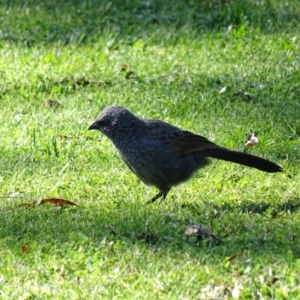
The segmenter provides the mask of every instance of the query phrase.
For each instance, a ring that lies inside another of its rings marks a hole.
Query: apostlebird
[[[159,189],[159,193],[148,202],[153,202],[160,198],[165,199],[171,188],[189,179],[196,171],[209,163],[209,157],[230,161],[236,163],[271,173],[282,171],[282,168],[276,164],[265,159],[245,153],[234,151],[221,147],[201,136],[188,131],[186,131],[162,121],[154,119],[141,119],[137,117],[125,108],[118,106],[111,106],[104,109],[90,126],[89,130],[95,129],[100,131],[112,141],[120,156],[124,161],[132,172],[143,182],[147,185],[154,186]]]

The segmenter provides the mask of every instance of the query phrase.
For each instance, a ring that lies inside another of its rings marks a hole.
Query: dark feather
[[[220,147],[207,139],[199,135],[194,134],[188,131],[181,131],[179,135],[174,139],[170,141],[176,152],[181,155],[185,155],[206,150],[213,149],[220,149]]]

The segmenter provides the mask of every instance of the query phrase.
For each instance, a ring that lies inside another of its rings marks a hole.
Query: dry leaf
[[[242,285],[241,285],[236,281],[235,280],[234,287],[232,290],[232,297],[235,299],[239,299],[240,297],[240,290],[243,288]]]
[[[19,196],[0,196],[0,199],[9,199],[7,198],[12,199],[23,198],[25,197]]]
[[[84,138],[87,140],[92,140],[100,142],[102,141],[100,139],[96,139],[88,136]],[[79,138],[79,137],[78,136],[78,138]]]
[[[42,204],[46,203],[50,203],[52,204],[61,206],[64,205],[78,206],[78,205],[70,201],[58,198],[45,198],[47,199],[43,199],[39,202],[38,201],[34,201],[29,203],[22,203],[17,206],[20,207],[24,207],[22,206],[29,207],[36,206],[38,203]]]
[[[43,199],[42,198],[41,203],[49,203],[57,205],[69,205],[76,206],[78,205],[70,201],[58,198],[46,198],[48,199]]]
[[[232,261],[232,260],[241,255],[241,253],[236,253],[238,254],[234,254],[227,258],[224,262],[225,263]]]
[[[246,147],[250,147],[255,145],[258,144],[259,140],[255,135],[255,132],[251,129],[247,140],[245,141],[244,146]]]
[[[221,94],[225,92],[227,88],[225,85],[222,89],[221,87],[221,91],[220,89],[219,94]]]
[[[44,101],[44,105],[51,108],[56,108],[64,106],[60,103],[54,100],[48,99]]]
[[[19,207],[23,207],[23,206],[27,207],[31,207],[36,205],[37,201],[32,201],[34,202],[26,203],[22,203],[17,206]]]
[[[58,136],[60,140],[69,141],[72,139],[80,139],[91,140],[100,142],[101,141],[100,139],[96,139],[88,136],[88,137],[73,136],[69,137],[65,135],[58,135]]]
[[[129,70],[129,65],[127,64],[122,64],[121,67],[121,71],[125,71]]]
[[[205,227],[201,225],[191,225],[185,230],[185,234],[188,238],[189,237],[196,234],[197,235],[204,235],[216,237],[216,236],[212,231]]]
[[[57,282],[62,282],[64,278],[64,273],[63,275],[64,271],[64,265],[63,264],[59,271],[58,273],[57,271],[56,278]]]
[[[28,252],[29,248],[27,247],[29,246],[23,245],[21,248],[22,253],[24,253]]]
[[[59,282],[62,282],[63,280],[63,273],[62,272],[58,272],[56,276],[56,280]]]
[[[72,138],[67,137],[69,136],[63,135],[58,135],[59,139],[67,141],[68,141]]]

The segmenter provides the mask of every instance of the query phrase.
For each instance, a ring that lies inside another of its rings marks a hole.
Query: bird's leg
[[[152,200],[147,201],[147,205],[148,204],[155,202],[157,199],[162,198],[160,202],[162,202],[166,197],[170,189],[166,189],[168,190],[160,190],[158,194],[151,199]]]
[[[162,197],[166,198],[165,197],[163,193],[163,192],[160,191],[157,195],[152,198],[151,200],[147,201],[147,204],[153,203],[154,202],[158,199]]]

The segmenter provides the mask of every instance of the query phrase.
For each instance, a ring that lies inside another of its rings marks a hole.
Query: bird
[[[195,172],[209,164],[209,158],[215,158],[239,164],[257,169],[265,172],[274,173],[284,171],[280,166],[263,158],[246,153],[230,150],[224,147],[219,146],[200,135],[179,128],[163,121],[155,119],[140,119],[124,107],[114,105],[105,108],[88,128],[90,130],[97,130],[110,139],[114,145],[121,158],[135,175],[144,183],[149,186],[153,186],[157,188],[158,192],[148,203],[154,202],[158,199],[164,200],[168,194],[171,188],[190,179]]]

